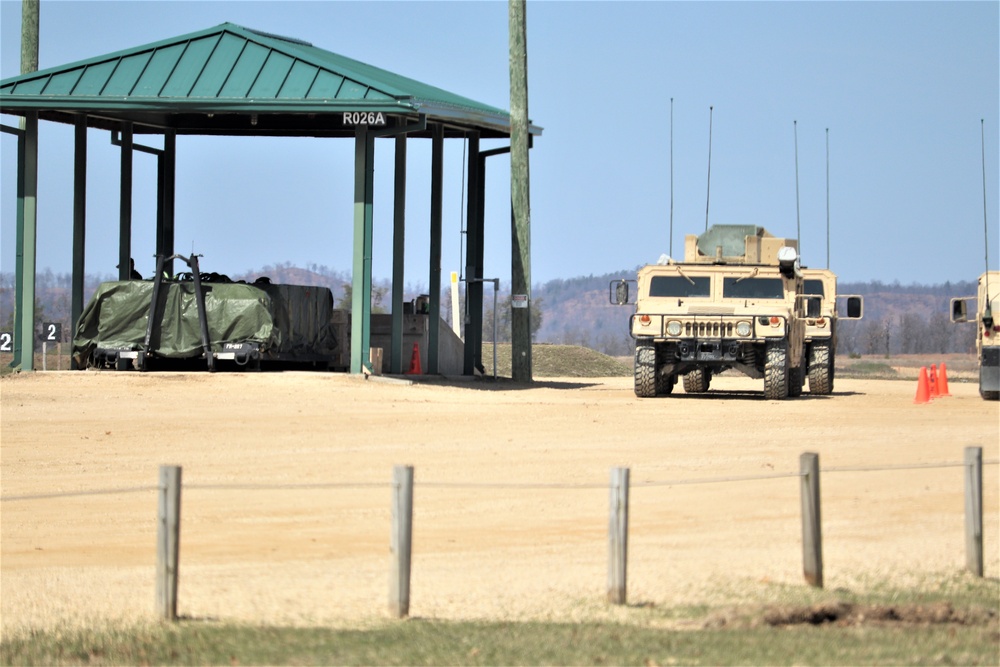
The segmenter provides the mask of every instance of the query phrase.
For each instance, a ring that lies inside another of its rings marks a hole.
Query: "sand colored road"
[[[528,388],[507,382],[409,383],[321,373],[147,374],[88,371],[25,374],[0,380],[2,408],[0,455],[0,609],[3,633],[64,624],[153,620],[154,616],[157,479],[161,464],[183,466],[179,610],[183,617],[269,623],[356,625],[387,618],[392,467],[415,465],[411,615],[428,618],[621,618],[631,611],[606,605],[608,488],[611,467],[631,468],[628,597],[634,606],[773,601],[803,586],[798,456],[808,450],[820,455],[826,588],[855,589],[961,577],[965,564],[963,467],[921,467],[962,462],[965,446],[983,446],[986,574],[995,578],[1000,570],[998,475],[1000,405],[981,400],[974,384],[951,383],[951,397],[915,406],[915,382],[838,379],[833,396],[765,402],[758,382],[743,378],[716,377],[708,395],[638,400],[628,379],[545,379]]]

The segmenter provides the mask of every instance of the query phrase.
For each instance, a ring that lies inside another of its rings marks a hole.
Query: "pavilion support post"
[[[76,330],[84,305],[85,275],[86,203],[87,169],[87,115],[78,115],[75,122],[74,187],[72,255],[71,318],[71,337]],[[76,360],[71,358],[71,369],[77,369]]]
[[[485,234],[485,202],[486,162],[487,158],[510,153],[510,145],[479,152],[476,170],[478,182],[476,197],[476,207],[474,216],[470,213],[469,232],[471,237],[474,228],[478,237],[474,245],[470,241],[469,252],[469,257],[474,259],[480,270],[479,276],[481,280],[485,272],[484,262]],[[478,318],[478,326],[473,319],[468,328],[473,329],[478,337],[475,349],[475,364],[482,368],[483,320],[483,299],[482,284],[480,281],[477,299],[479,303],[478,307],[470,300],[470,318]],[[494,300],[498,294],[494,289]],[[491,342],[496,338],[495,330]],[[494,304],[494,316],[496,310],[496,304]],[[473,282],[468,287],[473,289]]]
[[[15,272],[15,318],[14,357],[12,366],[22,371],[34,371],[34,321],[36,273],[37,219],[38,145],[38,112],[29,111],[25,114],[23,131],[18,140],[18,160],[19,164]]]
[[[432,131],[430,226],[429,293],[427,369],[425,373],[434,374],[439,373],[439,345],[441,282],[443,176],[444,127],[438,124],[433,126]]]
[[[511,335],[512,349],[512,380],[519,382],[530,382],[532,378],[531,335],[531,295],[529,162],[528,157],[529,142],[526,37],[526,0],[509,0],[509,31],[511,147],[512,291]]]
[[[354,250],[352,279],[351,366],[351,373],[360,374],[366,370],[370,371],[370,338],[372,262],[374,152],[374,137],[370,135],[367,126],[358,126],[355,135],[355,192],[354,215]]]
[[[393,261],[391,315],[390,358],[390,373],[399,374],[403,372],[403,309],[405,226],[406,165],[407,147],[407,138],[405,134],[395,137],[394,207],[393,232]]]
[[[121,135],[120,200],[119,231],[119,259],[118,266],[119,280],[128,280],[131,276],[130,270],[132,223],[133,150],[133,127],[131,123],[126,122],[122,124]]]
[[[478,364],[481,370],[482,343],[483,273],[482,239],[483,226],[479,203],[482,194],[480,186],[482,178],[479,155],[480,137],[478,132],[469,133],[467,170],[468,174],[467,197],[466,263],[465,274],[467,278],[466,289],[466,311],[464,315],[465,335],[463,374],[469,376],[473,375]]]
[[[157,156],[158,176],[157,209],[156,254],[165,257],[172,257],[175,253],[175,233],[176,131],[170,130],[164,134],[164,148]],[[164,262],[164,270],[168,275],[173,276],[173,259]]]

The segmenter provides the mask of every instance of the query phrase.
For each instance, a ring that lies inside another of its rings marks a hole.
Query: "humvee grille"
[[[689,322],[685,323],[685,336],[710,337],[732,337],[734,325],[732,322],[722,323],[717,321],[713,322]]]

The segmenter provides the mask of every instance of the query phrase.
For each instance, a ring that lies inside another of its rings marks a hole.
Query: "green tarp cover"
[[[333,300],[329,288],[286,285],[202,282],[211,350],[218,352],[228,343],[255,343],[266,358],[285,359],[325,357],[333,354],[337,344],[331,323]],[[144,348],[153,289],[153,281],[116,281],[102,283],[82,314],[75,333],[73,352],[79,367],[86,367],[94,348],[136,350]],[[176,359],[202,356],[203,349],[194,282],[165,281],[161,286],[157,313],[147,354]]]

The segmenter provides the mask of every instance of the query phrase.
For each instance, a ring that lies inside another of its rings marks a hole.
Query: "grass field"
[[[631,607],[615,622],[457,622],[414,619],[389,621],[363,629],[299,628],[220,624],[196,621],[129,627],[38,632],[28,636],[5,638],[0,646],[0,660],[6,665],[511,665],[996,665],[1000,659],[997,580],[956,575],[952,580],[931,583],[928,590],[888,590],[855,596],[843,590],[832,594],[821,591],[794,593],[804,604],[720,609]]]

